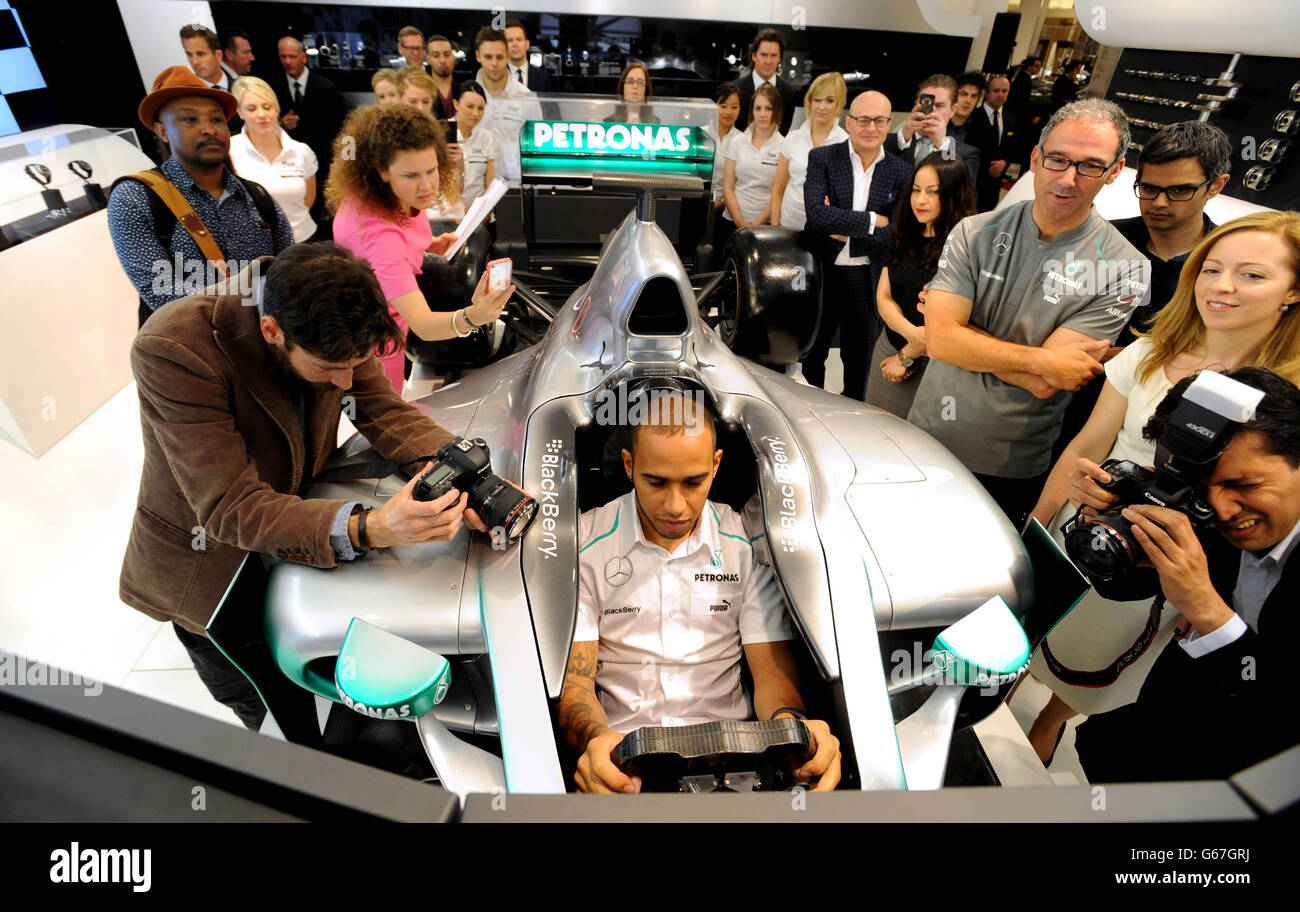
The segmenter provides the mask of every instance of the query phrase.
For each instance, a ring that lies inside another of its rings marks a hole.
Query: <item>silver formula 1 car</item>
[[[563,793],[571,771],[552,713],[563,684],[576,617],[579,513],[625,493],[629,483],[616,463],[615,427],[602,418],[602,406],[645,377],[670,377],[701,392],[716,411],[723,462],[710,497],[739,509],[779,580],[797,636],[809,704],[842,740],[845,787],[865,789],[937,788],[943,784],[954,732],[993,711],[1028,660],[1030,644],[1021,625],[1033,597],[1033,572],[1024,544],[980,484],[935,440],[896,417],[797,381],[732,349],[746,338],[771,361],[795,360],[811,341],[820,304],[813,260],[777,229],[737,232],[722,278],[709,283],[711,293],[734,296],[726,307],[701,301],[673,244],[653,219],[653,193],[700,185],[661,178],[639,182],[641,200],[605,241],[593,274],[567,297],[539,342],[416,401],[414,405],[450,432],[487,442],[496,474],[516,481],[539,501],[536,515],[518,542],[503,551],[465,528],[453,542],[390,549],[327,571],[288,562],[271,567],[264,628],[278,671],[303,688],[393,726],[415,724],[439,780],[453,792]],[[406,479],[394,474],[378,481],[318,484],[316,495],[378,504],[401,488]],[[805,262],[815,281],[781,305],[790,316],[753,321],[756,311],[776,309],[773,289],[791,262]],[[369,444],[357,435],[336,453],[335,466],[367,461]],[[601,184],[615,189],[626,175]]]

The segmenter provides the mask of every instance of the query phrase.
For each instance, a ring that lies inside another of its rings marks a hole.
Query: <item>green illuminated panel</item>
[[[596,123],[571,121],[527,121],[520,136],[523,177],[589,177],[594,170],[631,174],[698,176],[706,181],[711,178],[714,152],[713,140],[699,127],[658,124]]]

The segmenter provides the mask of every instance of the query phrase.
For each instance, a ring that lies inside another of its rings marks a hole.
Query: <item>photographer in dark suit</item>
[[[1085,772],[1091,782],[1222,779],[1300,742],[1289,664],[1300,591],[1300,388],[1269,370],[1245,366],[1224,375],[1265,393],[1252,419],[1239,427],[1215,463],[1205,487],[1217,531],[1196,533],[1184,512],[1147,505],[1126,508],[1124,514],[1134,525],[1134,536],[1153,566],[1166,602],[1182,615],[1178,638],[1161,653],[1134,703],[1091,718],[1077,729],[1076,746]],[[1142,432],[1149,439],[1160,436],[1192,378],[1174,385]]]
[[[825,361],[837,327],[840,331],[840,351],[845,370],[843,395],[865,401],[867,371],[879,328],[874,292],[892,235],[891,219],[910,182],[912,169],[882,147],[893,115],[888,97],[877,91],[864,91],[854,99],[843,123],[850,140],[811,149],[803,192],[807,217],[805,235],[817,249],[825,278],[821,319],[815,343],[802,363],[805,379],[817,386],[824,386]]]
[[[309,145],[318,160],[317,187],[323,187],[329,172],[332,144],[347,112],[347,105],[332,82],[308,70],[306,54],[301,41],[287,34],[278,41],[279,60],[284,70],[284,76],[268,79],[277,95],[281,113],[281,125],[292,138]],[[310,212],[319,224],[323,216],[323,194],[319,194]]]
[[[751,71],[736,80],[740,90],[741,112],[735,125],[737,130],[744,131],[748,124],[748,119],[754,94],[760,85],[769,84],[776,88],[781,98],[783,116],[779,131],[784,135],[789,133],[793,117],[798,104],[794,87],[788,82],[777,77],[777,72],[784,57],[785,42],[782,33],[778,29],[768,28],[760,30],[750,47]]]

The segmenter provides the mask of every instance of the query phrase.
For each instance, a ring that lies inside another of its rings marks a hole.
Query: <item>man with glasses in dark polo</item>
[[[1192,249],[1216,226],[1204,213],[1206,202],[1220,193],[1229,180],[1233,146],[1222,129],[1204,122],[1190,121],[1164,126],[1147,141],[1137,160],[1134,192],[1139,201],[1141,215],[1111,223],[1151,263],[1151,293],[1147,304],[1137,309],[1101,361],[1107,361],[1134,340],[1133,330],[1147,331],[1156,314],[1169,302],[1177,286],[1182,266]],[[1084,426],[1100,394],[1105,378],[1100,375],[1074,394],[1067,409],[1053,453],[1053,462]]]
[[[925,325],[930,362],[907,419],[935,437],[965,464],[1019,529],[1042,489],[1069,395],[1103,370],[1101,360],[1148,292],[1150,264],[1116,229],[1098,215],[1091,204],[1103,186],[1116,178],[1131,136],[1125,114],[1116,104],[1099,99],[1086,99],[1064,106],[1050,119],[1031,155],[1035,198],[962,220],[948,236],[925,304]]]

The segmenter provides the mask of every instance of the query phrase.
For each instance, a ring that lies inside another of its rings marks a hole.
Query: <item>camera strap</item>
[[[1103,669],[1088,671],[1077,670],[1064,665],[1052,653],[1047,639],[1043,640],[1041,647],[1043,658],[1051,672],[1064,683],[1080,687],[1104,687],[1113,684],[1125,669],[1134,663],[1149,649],[1159,630],[1164,596],[1158,592],[1151,605],[1148,618],[1141,633],[1123,653]]]

